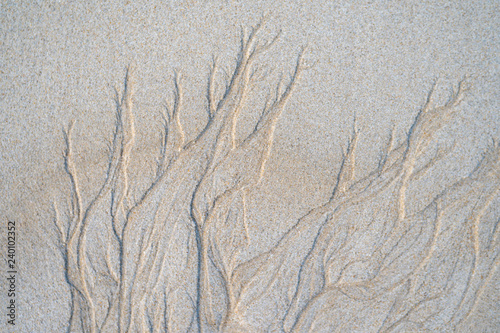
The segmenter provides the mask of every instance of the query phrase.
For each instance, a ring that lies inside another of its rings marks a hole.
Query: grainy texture
[[[16,327],[0,321],[7,332],[425,332],[429,331],[490,332],[500,331],[500,143],[497,64],[498,6],[495,2],[438,5],[419,1],[390,5],[358,2],[342,5],[316,1],[309,4],[237,3],[104,3],[47,2],[36,4],[3,2],[2,7],[2,127],[1,204],[2,220],[16,220],[18,268]],[[0,286],[4,302],[8,287],[6,283]],[[6,226],[1,241],[6,244]]]

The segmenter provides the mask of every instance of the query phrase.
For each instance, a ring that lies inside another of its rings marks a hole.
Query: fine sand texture
[[[0,133],[0,256],[0,332],[500,332],[500,208],[499,1],[426,2],[328,1],[138,1],[82,2],[63,1],[1,2]]]

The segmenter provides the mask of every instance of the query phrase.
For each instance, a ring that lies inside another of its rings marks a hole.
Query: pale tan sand
[[[320,1],[279,4],[267,0],[256,4],[245,2],[118,2],[89,4],[57,1],[24,4],[2,1],[2,27],[0,209],[3,221],[1,241],[5,262],[1,272],[2,332],[443,332],[495,332],[500,330],[500,227],[500,116],[498,101],[498,3],[488,1],[441,4],[418,1],[390,4],[355,1],[348,4]],[[9,221],[15,221],[15,252],[9,259]],[[8,318],[11,299],[15,305],[15,317]]]

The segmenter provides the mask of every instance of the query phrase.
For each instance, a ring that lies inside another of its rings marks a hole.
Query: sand
[[[243,2],[160,1],[91,3],[60,1],[22,3],[2,1],[0,175],[1,249],[1,332],[495,332],[500,330],[500,227],[500,115],[498,101],[498,1],[447,3],[412,1],[391,4],[366,1],[343,3],[324,1],[275,3],[271,1]]]

